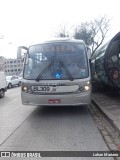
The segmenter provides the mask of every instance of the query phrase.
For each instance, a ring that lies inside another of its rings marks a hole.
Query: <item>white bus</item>
[[[90,70],[89,57],[87,53],[87,47],[82,40],[77,40],[69,38],[53,40],[44,42],[44,43],[32,45],[28,48],[24,46],[18,47],[18,52],[20,55],[23,49],[27,50],[25,55],[25,59],[23,73],[23,77],[21,87],[21,91],[22,103],[25,105],[40,105],[44,106],[55,105],[61,105],[65,106],[76,105],[86,105],[90,104],[91,100],[91,81]]]

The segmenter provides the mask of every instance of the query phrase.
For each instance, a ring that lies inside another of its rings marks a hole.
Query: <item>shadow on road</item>
[[[79,115],[83,116],[88,114],[87,107],[85,106],[38,106],[37,108],[32,115],[37,117],[41,116],[44,117],[48,117],[49,115],[49,117],[53,116],[51,117],[56,116],[64,116],[62,115],[66,116],[64,115],[71,116],[76,115],[77,117],[77,115],[81,116]]]

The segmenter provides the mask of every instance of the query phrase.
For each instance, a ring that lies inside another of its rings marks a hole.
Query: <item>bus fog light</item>
[[[27,87],[25,85],[23,88],[22,86],[22,91],[25,92],[27,91]]]
[[[91,88],[88,86],[83,87],[85,88],[85,91],[87,91]]]

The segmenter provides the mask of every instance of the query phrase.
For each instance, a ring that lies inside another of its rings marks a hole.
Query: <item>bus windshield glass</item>
[[[24,72],[24,75],[23,75],[25,79],[36,80],[55,80],[57,79],[64,80],[71,79],[69,80],[86,78],[90,75],[87,74],[89,73],[88,70],[87,57],[86,52],[85,45],[81,43],[74,43],[70,42],[68,43],[66,42],[62,43],[58,42],[56,43],[47,43],[34,45],[29,47],[29,53],[26,57]]]

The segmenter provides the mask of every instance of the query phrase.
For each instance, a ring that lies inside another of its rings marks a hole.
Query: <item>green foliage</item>
[[[94,54],[94,53],[100,46],[103,42],[105,38],[108,31],[110,25],[109,24],[110,20],[105,17],[107,16],[102,16],[104,17],[99,17],[99,18],[89,22],[81,23],[79,26],[75,27],[74,34],[75,35],[73,35],[75,39],[80,39],[84,40],[85,43],[92,48],[92,54]]]
[[[74,37],[76,39],[82,39],[86,44],[86,45],[90,46],[90,47],[92,51],[92,56],[96,50],[100,47],[104,40],[109,29],[110,24],[109,26],[110,19],[109,19],[105,16],[101,17],[97,17],[99,18],[93,20],[93,21],[88,22],[84,22],[79,25],[74,27],[74,29],[72,37]],[[57,37],[69,37],[71,35],[69,30],[67,24],[62,24],[58,29],[58,30],[56,34]]]

